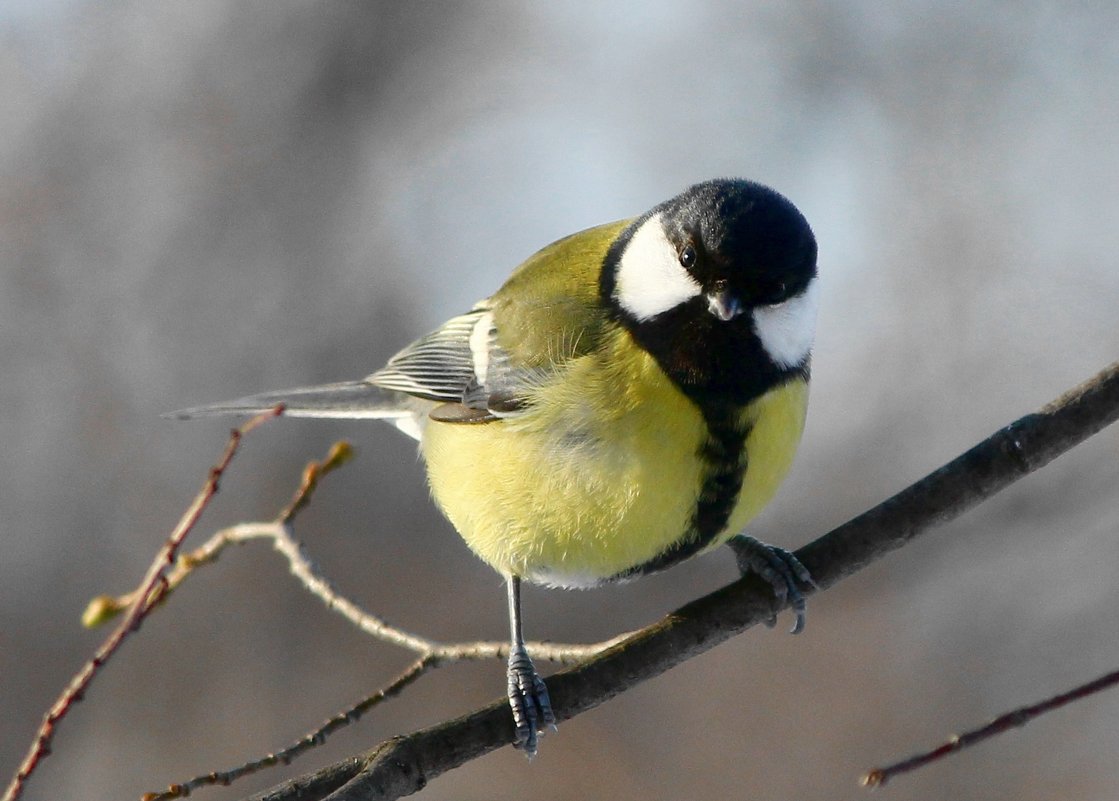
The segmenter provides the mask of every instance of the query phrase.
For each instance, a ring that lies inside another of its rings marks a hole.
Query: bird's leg
[[[507,580],[511,641],[507,672],[508,680],[508,696],[516,730],[514,744],[531,758],[537,753],[538,733],[545,727],[555,728],[555,720],[546,686],[536,671],[525,647],[522,633],[520,609],[520,576],[509,576]]]
[[[816,588],[816,584],[807,570],[794,554],[784,549],[769,545],[744,534],[738,534],[727,542],[735,554],[738,567],[741,573],[755,572],[772,586],[779,606],[783,606],[787,601],[795,613],[795,623],[790,632],[796,634],[804,630],[806,618],[806,601],[800,586]],[[775,618],[768,623],[771,627],[777,622]]]

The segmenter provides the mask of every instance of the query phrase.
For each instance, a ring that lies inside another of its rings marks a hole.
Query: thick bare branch
[[[949,463],[889,499],[796,552],[823,590],[932,528],[954,518],[1055,458],[1119,418],[1119,366],[1118,362],[1038,411],[1010,424]],[[749,576],[688,604],[581,664],[548,679],[556,718],[567,719],[720,643],[772,615],[772,594],[757,577]],[[420,790],[433,777],[511,742],[514,731],[504,699],[452,721],[387,741],[367,752],[252,796],[254,801],[364,801],[395,798]]]

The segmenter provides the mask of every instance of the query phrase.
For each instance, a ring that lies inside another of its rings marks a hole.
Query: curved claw
[[[795,621],[790,633],[797,634],[804,630],[806,622],[806,600],[800,586],[816,589],[816,585],[808,571],[792,552],[762,542],[746,535],[737,535],[727,542],[735,553],[740,573],[754,572],[772,586],[778,605],[782,606],[788,603],[794,611]],[[774,619],[766,624],[772,627]]]
[[[515,747],[522,749],[530,759],[537,753],[539,733],[546,728],[556,729],[556,723],[546,686],[535,670],[534,666],[524,647],[516,647],[510,654],[507,671],[508,679],[508,696],[515,726]]]

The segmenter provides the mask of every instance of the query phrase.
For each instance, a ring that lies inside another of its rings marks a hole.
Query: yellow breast
[[[719,545],[742,530],[771,500],[790,469],[804,428],[808,399],[808,382],[798,378],[768,392],[745,408],[743,414],[750,431],[746,441],[747,471],[741,493],[722,535],[711,546]]]
[[[591,586],[651,560],[688,532],[706,466],[698,452],[708,433],[699,409],[674,387],[648,354],[623,347],[620,338],[600,351],[564,364],[562,380],[543,379],[527,413],[495,422],[471,425],[430,422],[422,442],[433,496],[470,548],[498,571],[558,586]],[[807,396],[806,383],[798,380],[772,391],[742,410],[751,432],[746,441],[748,468],[741,493],[719,542],[736,533],[769,501],[790,465],[803,425]]]

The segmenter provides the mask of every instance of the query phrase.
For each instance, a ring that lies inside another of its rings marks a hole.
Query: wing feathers
[[[227,415],[247,415],[262,412],[282,403],[285,407],[284,415],[295,417],[351,419],[388,419],[414,416],[416,412],[415,404],[407,397],[363,381],[357,381],[291,389],[260,394],[220,403],[195,407],[172,412],[164,416],[180,419]]]
[[[470,313],[453,318],[435,331],[421,338],[391,358],[385,366],[367,378],[368,382],[377,386],[431,400],[458,403],[462,401],[467,388],[475,379],[476,365],[471,346],[471,338],[480,321],[488,314],[483,308]]]
[[[363,380],[264,393],[221,403],[179,410],[165,416],[183,419],[223,415],[246,415],[261,412],[283,403],[287,417],[358,419],[388,419],[410,435],[419,438],[426,415],[437,407],[436,419],[447,422],[484,422],[520,413],[526,406],[526,398],[546,370],[515,365],[509,353],[498,344],[493,311],[484,302],[468,313],[454,318],[393,356],[384,367]]]

